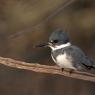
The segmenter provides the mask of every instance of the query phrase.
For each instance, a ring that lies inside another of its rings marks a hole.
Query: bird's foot
[[[73,73],[74,69],[70,69],[69,72],[70,75]]]
[[[61,68],[62,73],[64,70],[64,68]]]
[[[70,75],[73,73],[74,69],[65,69]],[[62,73],[64,71],[64,68],[61,68]]]

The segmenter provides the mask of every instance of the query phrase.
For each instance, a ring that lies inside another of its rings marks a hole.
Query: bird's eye
[[[53,40],[53,43],[58,43],[58,40]]]

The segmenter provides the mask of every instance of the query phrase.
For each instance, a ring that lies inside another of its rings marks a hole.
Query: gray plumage
[[[94,69],[95,69],[95,65],[94,61],[91,60],[93,59],[91,59],[79,48],[78,47],[71,44],[70,41],[68,33],[61,30],[56,30],[58,31],[55,31],[51,34],[49,38],[49,42],[47,43],[42,44],[37,46],[38,47],[45,47],[47,46],[51,48],[52,50],[51,49],[51,54],[52,58],[57,65],[61,68],[64,69],[62,68],[66,69],[65,68],[69,69],[73,70],[71,69],[78,70],[89,70],[93,68]]]
[[[93,61],[89,58],[88,57],[81,49],[75,46],[72,45],[61,49],[60,49],[53,51],[51,54],[55,60],[56,60],[56,59],[59,54],[63,54],[66,53],[67,55],[67,59],[71,61],[72,66],[76,68],[78,70],[83,70],[88,69],[95,68],[94,65],[95,65]],[[63,59],[63,63],[64,65],[64,61]],[[64,67],[63,66],[63,68],[64,68]]]
[[[49,43],[51,43],[49,46],[53,50],[51,51],[51,55],[54,61],[60,68],[69,68],[69,69],[75,69],[75,70],[85,70],[85,69],[89,69],[90,70],[91,68],[94,68],[95,69],[95,64],[94,64],[94,61],[93,61],[79,48],[77,46],[71,45],[70,40],[67,32],[64,32],[60,30],[58,30],[54,32],[50,35],[50,37],[49,37]],[[67,46],[64,47],[60,47],[60,46],[68,44]],[[70,44],[68,44],[69,42]],[[56,48],[58,48],[56,49]],[[60,48],[59,47],[60,47]]]
[[[69,39],[68,32],[62,32],[61,30],[57,30],[53,32],[52,33],[49,38],[49,42],[53,41],[58,40],[58,43],[55,44],[58,45],[69,42]]]

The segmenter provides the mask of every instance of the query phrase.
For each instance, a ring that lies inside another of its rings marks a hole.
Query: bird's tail
[[[94,69],[95,69],[95,64],[91,67]]]
[[[95,69],[95,61],[92,59],[90,59],[90,62],[93,64],[89,67],[92,69]]]
[[[91,60],[92,66],[91,66],[94,70],[95,68],[95,61],[93,60]]]

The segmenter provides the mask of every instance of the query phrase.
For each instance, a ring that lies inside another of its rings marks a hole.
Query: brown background
[[[0,56],[12,58],[28,62],[38,62],[41,64],[55,65],[50,56],[50,49],[48,48],[43,48],[37,49],[33,48],[33,46],[39,43],[47,41],[50,34],[50,33],[58,28],[69,32],[72,43],[82,48],[88,55],[94,59],[95,59],[95,1],[93,0],[78,0],[67,7],[66,8],[51,19],[50,19],[45,23],[39,23],[44,21],[52,12],[57,10],[58,7],[62,6],[65,0],[0,0]],[[79,80],[74,79],[66,77],[55,75],[36,73],[31,71],[14,69],[1,65],[0,66],[0,95],[95,95],[95,83]]]

